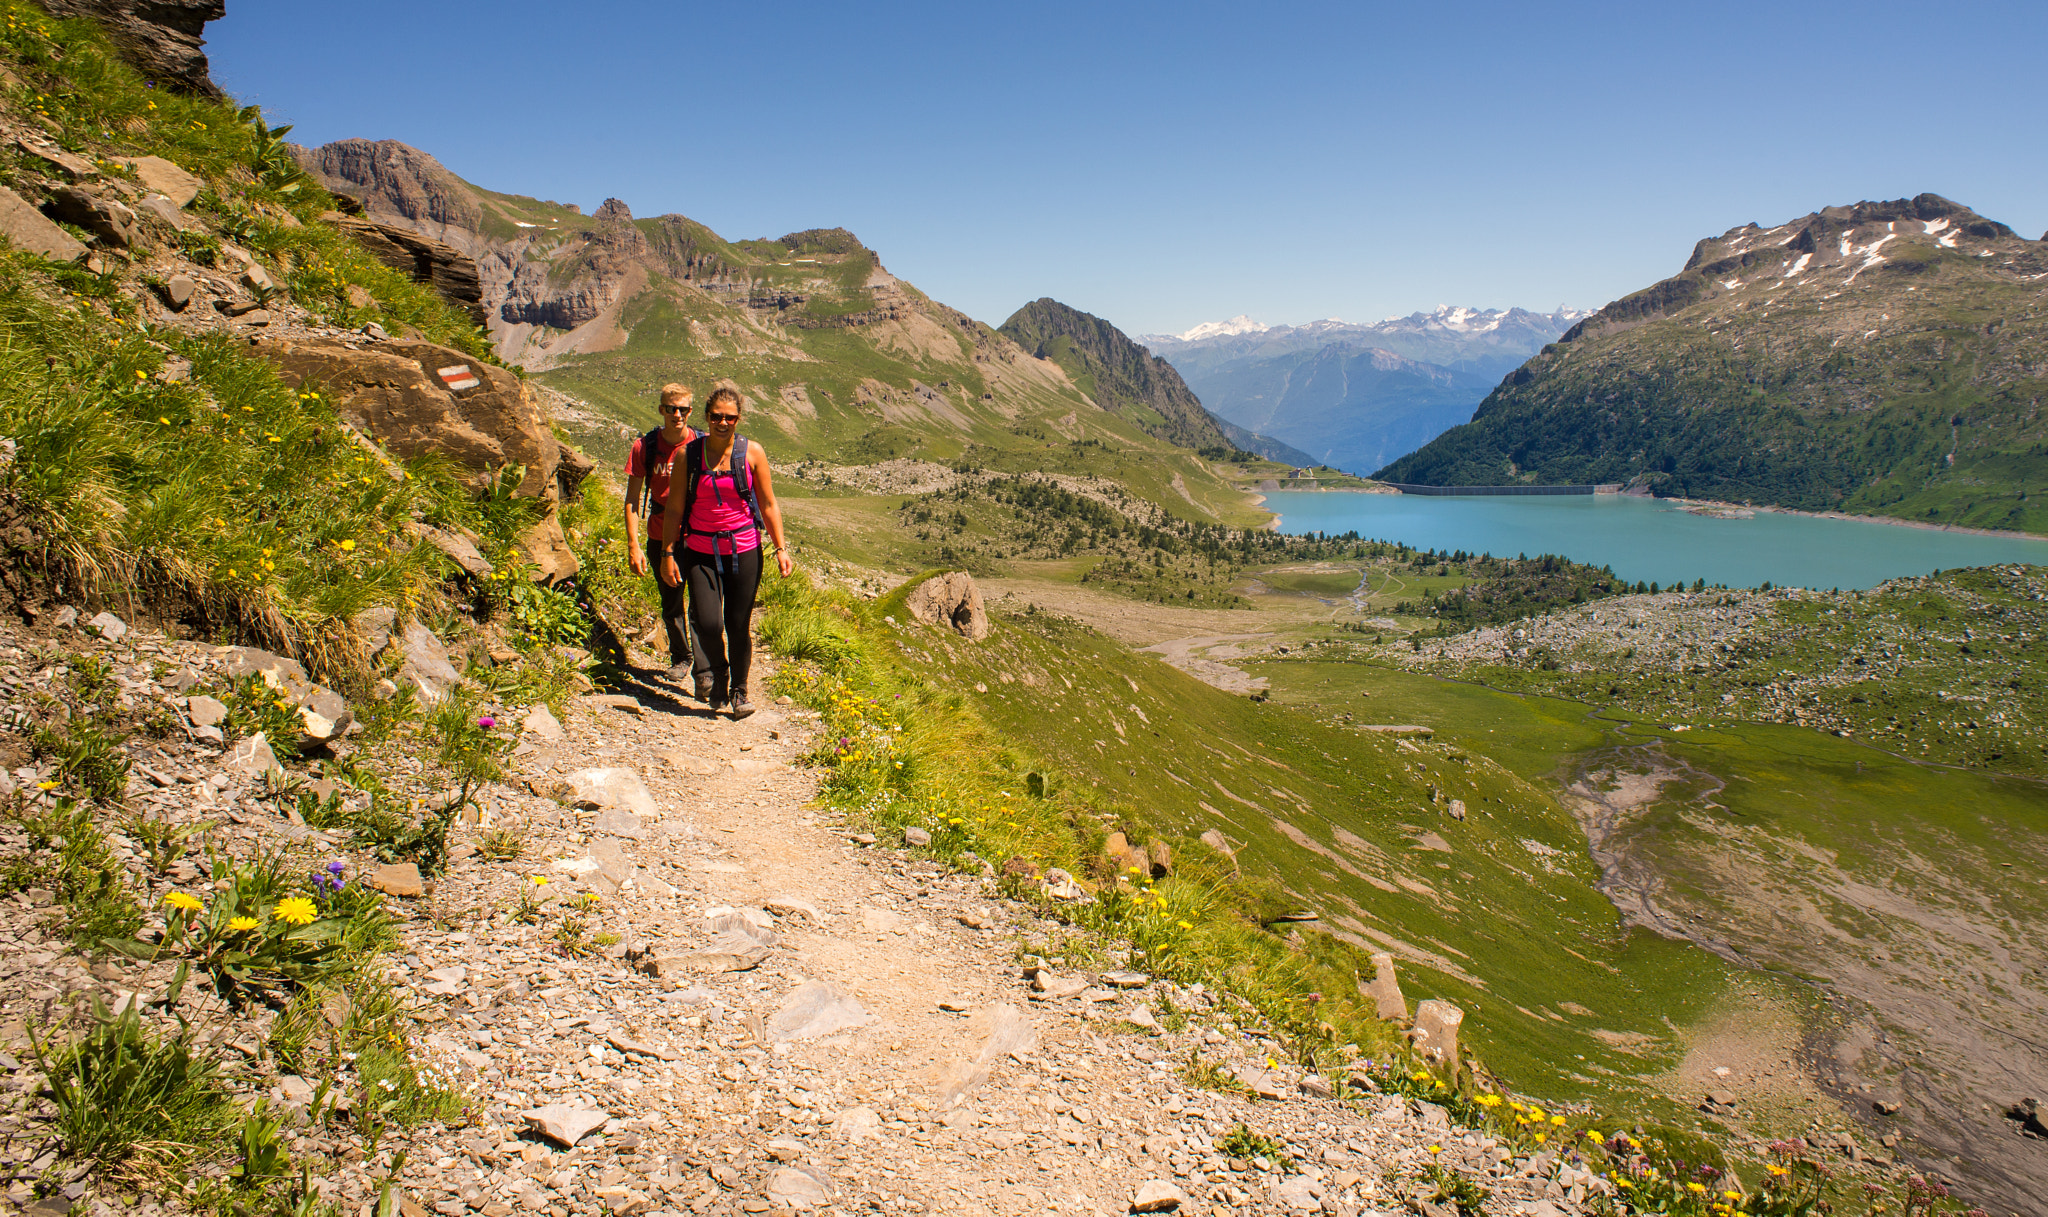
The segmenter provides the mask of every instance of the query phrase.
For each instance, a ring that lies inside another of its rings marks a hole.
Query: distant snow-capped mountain
[[[1248,315],[1241,314],[1226,321],[1202,323],[1174,337],[1180,342],[1196,342],[1206,338],[1266,332],[1270,327],[1251,319]]]
[[[1517,308],[1480,310],[1464,306],[1441,305],[1433,310],[1391,317],[1376,323],[1353,323],[1334,317],[1306,322],[1297,326],[1268,326],[1242,314],[1225,321],[1204,323],[1178,334],[1140,335],[1137,340],[1168,359],[1190,345],[1245,347],[1271,351],[1276,347],[1293,350],[1339,342],[1349,345],[1372,345],[1371,338],[1502,334],[1517,346],[1523,334],[1554,329],[1559,334],[1593,311],[1561,307],[1546,314]],[[1240,339],[1252,336],[1247,342],[1222,344],[1223,339]],[[1425,356],[1396,348],[1397,352],[1412,358]]]
[[[1137,340],[1173,365],[1210,411],[1234,424],[1280,439],[1340,468],[1368,472],[1428,442],[1445,429],[1464,422],[1498,380],[1591,312],[1561,307],[1551,312],[1444,306],[1374,323],[1352,323],[1333,317],[1292,326],[1267,326],[1243,314],[1228,321],[1204,323],[1177,335],[1145,335]]]

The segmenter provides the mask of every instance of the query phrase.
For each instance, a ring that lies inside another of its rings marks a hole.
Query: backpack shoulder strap
[[[755,495],[748,458],[748,441],[745,436],[736,435],[733,448],[734,480],[736,491],[748,507],[753,526],[758,530],[762,527],[763,521]]]
[[[654,507],[652,483],[652,476],[662,428],[658,426],[640,438],[639,443],[643,469],[638,509],[643,520],[650,517]]]
[[[686,532],[692,519],[702,460],[703,436],[697,433],[684,447],[685,463],[681,521],[680,528]],[[673,488],[673,472],[670,482]]]

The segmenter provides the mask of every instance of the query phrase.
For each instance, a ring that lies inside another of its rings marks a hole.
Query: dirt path
[[[777,706],[736,724],[671,701],[649,686],[639,712],[599,707],[571,716],[563,740],[538,743],[518,760],[541,788],[585,765],[636,767],[658,806],[641,840],[571,832],[566,818],[546,840],[558,876],[609,859],[576,885],[603,895],[606,924],[654,961],[706,945],[709,909],[765,910],[776,943],[756,966],[742,971],[645,974],[662,963],[548,961],[527,927],[474,935],[456,951],[427,939],[414,948],[421,973],[457,958],[476,968],[432,1044],[451,1046],[451,1063],[492,1099],[482,1123],[498,1132],[420,1155],[438,1164],[416,1182],[440,1213],[585,1212],[588,1205],[732,1213],[805,1202],[839,1214],[865,1210],[971,1214],[1124,1213],[1146,1185],[1177,1190],[1185,1213],[1372,1212],[1384,1169],[1422,1161],[1429,1138],[1445,1136],[1439,1114],[1387,1099],[1384,1114],[1302,1092],[1295,1074],[1265,1071],[1278,1046],[1234,1024],[1210,994],[1133,974],[1105,980],[1116,959],[1065,967],[1060,927],[988,897],[982,883],[853,834],[810,809],[816,775],[790,766],[816,727],[808,713]],[[568,1153],[517,1135],[519,1111],[550,1100],[608,1112],[607,1128]],[[1286,1176],[1222,1154],[1215,1143],[1241,1121],[1290,1145],[1303,1170]],[[1193,1053],[1260,1078],[1274,1097],[1264,1101],[1187,1087],[1176,1071]],[[508,868],[477,866],[454,875],[434,900],[482,901],[522,880]],[[814,1036],[795,1026],[803,996],[844,1000],[839,1027]],[[540,979],[474,1006],[501,967],[540,964]],[[1052,957],[1048,993],[1034,993],[1016,962],[1021,943]],[[1477,1136],[1451,1147],[1473,1169],[1513,1174]],[[500,813],[548,819],[540,799]],[[1530,1176],[1526,1199],[1534,1198],[1556,1183]],[[620,1053],[618,1035],[655,1053]]]

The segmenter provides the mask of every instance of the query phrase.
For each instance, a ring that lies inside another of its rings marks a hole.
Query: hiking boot
[[[754,713],[755,709],[749,701],[745,689],[741,688],[734,691],[730,705],[731,717],[735,720],[743,719]]]
[[[667,671],[666,678],[670,683],[680,687],[691,674],[691,666],[687,660],[675,664]]]
[[[726,681],[722,678],[714,676],[710,678],[710,688],[704,701],[715,712],[724,707],[729,699],[729,695]]]
[[[714,687],[714,677],[707,671],[698,673],[694,676],[694,696],[701,703],[711,703]]]

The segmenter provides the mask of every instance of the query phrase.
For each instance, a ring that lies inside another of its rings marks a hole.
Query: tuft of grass
[[[1187,1086],[1223,1093],[1250,1096],[1250,1089],[1233,1075],[1214,1063],[1201,1058],[1196,1050],[1190,1050],[1187,1062],[1177,1071],[1180,1078]]]
[[[482,833],[476,842],[477,856],[487,861],[509,861],[518,859],[526,853],[528,847],[525,834],[518,829],[507,827],[497,827]]]
[[[167,1175],[176,1164],[200,1153],[230,1124],[232,1107],[216,1061],[200,1052],[188,1027],[169,1037],[156,1037],[143,1028],[134,1002],[116,1016],[95,1000],[91,1025],[80,1039],[65,1048],[31,1036],[35,1052],[57,1111],[56,1127],[70,1155],[131,1176]]]
[[[27,835],[26,849],[0,866],[0,890],[8,893],[39,887],[50,891],[60,906],[55,918],[65,935],[86,950],[100,950],[110,943],[131,938],[142,924],[142,912],[123,879],[125,869],[98,828],[88,807],[69,799],[60,799],[48,810],[40,810],[18,798],[0,809],[0,819],[14,821]]]
[[[122,797],[132,762],[121,748],[127,737],[91,722],[73,721],[58,727],[38,727],[31,740],[32,752],[39,758],[55,759],[61,782],[75,785],[96,802],[113,803]]]

